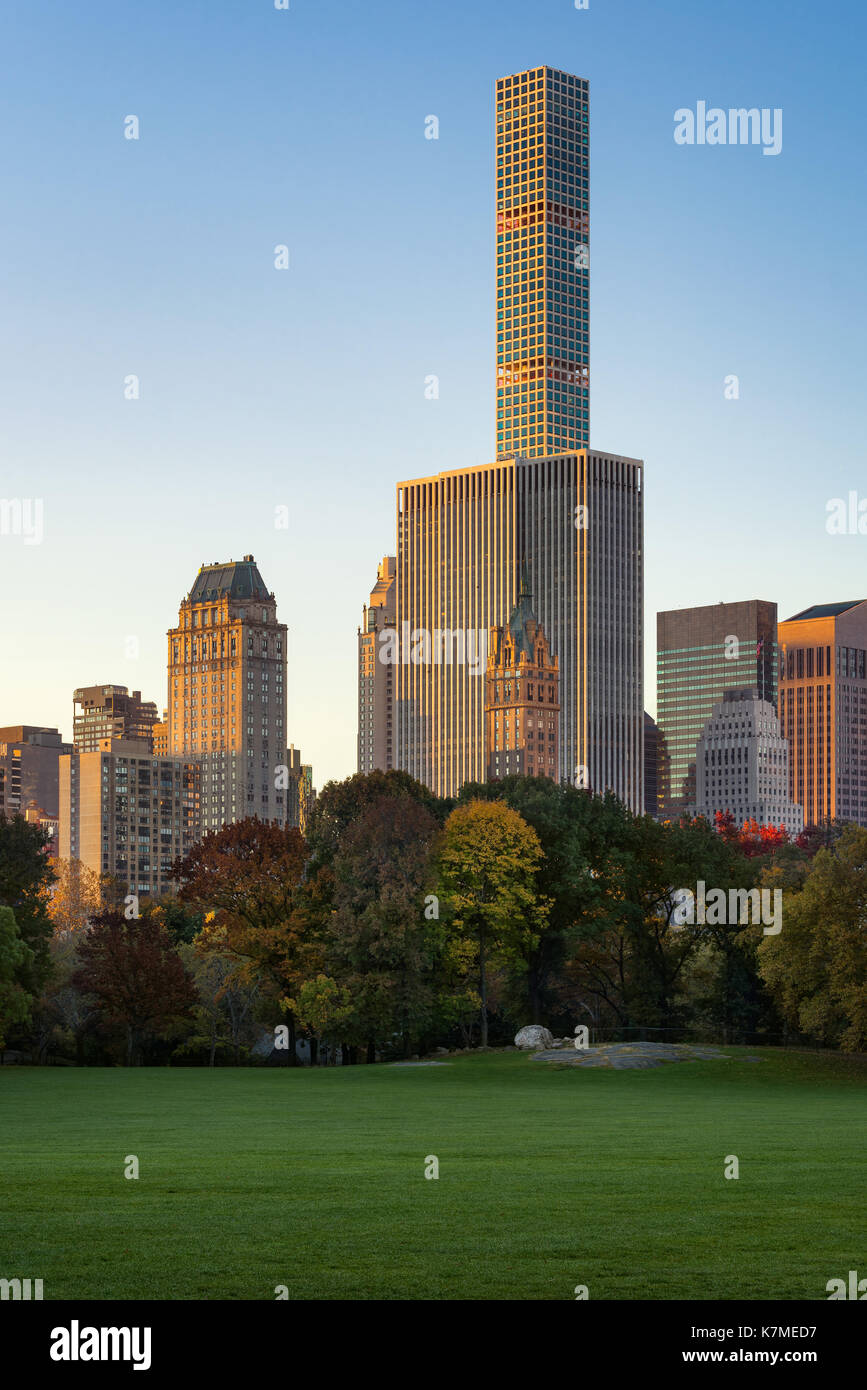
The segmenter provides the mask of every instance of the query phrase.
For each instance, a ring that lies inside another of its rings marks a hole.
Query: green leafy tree
[[[358,1029],[358,1007],[353,1002],[349,989],[323,973],[305,981],[298,993],[297,1012],[300,1020],[317,1043],[324,1037],[348,1038]],[[315,1065],[315,1051],[312,1059]]]
[[[367,1043],[369,1060],[374,1060],[376,1040],[399,1034],[408,1054],[413,1036],[418,1036],[430,1023],[435,1005],[432,972],[439,928],[427,898],[436,877],[431,855],[438,823],[425,806],[413,797],[383,797],[368,805],[357,819],[344,828],[333,861],[334,907],[327,938],[327,958],[331,973],[347,991],[354,1008],[345,1021],[354,1043]]]
[[[798,1031],[821,1042],[849,1052],[867,1050],[867,830],[851,825],[831,846],[816,852],[800,892],[784,894],[782,929],[778,935],[765,935],[758,947],[761,973],[787,1022]]]
[[[518,1011],[537,1023],[547,1020],[553,1010],[574,1012],[574,1005],[566,1001],[563,990],[564,967],[581,936],[597,932],[600,912],[611,889],[612,866],[616,863],[618,846],[626,847],[632,834],[633,816],[610,791],[601,796],[541,777],[512,776],[486,784],[467,784],[460,792],[459,805],[474,800],[501,800],[516,810],[537,834],[544,855],[537,874],[537,891],[550,905],[545,931],[539,933],[525,960],[520,960],[515,977]]]
[[[567,969],[567,976],[595,1000],[601,1012],[623,1027],[677,1028],[688,1022],[689,968],[704,942],[735,942],[740,926],[722,928],[718,941],[713,941],[713,929],[702,924],[678,924],[672,918],[679,890],[695,891],[699,879],[726,890],[746,862],[702,820],[660,824],[648,817],[631,817],[627,833],[615,844],[602,876],[603,893],[596,906],[593,925],[583,933]]]
[[[254,1039],[254,1012],[260,989],[259,979],[246,977],[232,958],[198,936],[195,942],[181,941],[177,946],[178,953],[197,990],[198,1000],[193,1010],[194,1026],[192,1032],[179,1047],[178,1052],[192,1053],[207,1051],[209,1066],[214,1066],[218,1054],[227,1054],[237,1066],[245,1050],[252,1046]]]
[[[77,1065],[83,1065],[85,1061],[85,1048],[87,1040],[98,1024],[99,1012],[94,998],[84,994],[75,982],[76,973],[81,965],[77,947],[86,939],[86,929],[73,927],[56,930],[50,944],[52,971],[42,994],[37,1025],[40,1052],[44,1052],[52,1044],[58,1045],[64,1050],[74,1050]]]
[[[53,932],[48,910],[50,890],[54,876],[46,851],[49,838],[47,830],[17,814],[8,819],[0,813],[0,906],[11,907],[22,940],[29,950],[17,968],[16,979],[27,995],[38,996],[50,972],[49,942]]]
[[[425,808],[431,816],[441,824],[450,805],[440,800],[423,785],[402,770],[376,771],[366,774],[356,774],[340,782],[328,782],[317,798],[307,832],[307,840],[317,865],[330,863],[337,852],[343,835],[352,824],[360,819],[371,806],[381,801],[397,799],[415,802]]]
[[[142,916],[154,915],[159,918],[176,946],[193,943],[205,923],[205,912],[195,911],[173,894],[168,894],[159,900],[148,899],[142,906]]]
[[[20,977],[26,975],[31,964],[32,952],[22,938],[13,912],[10,907],[0,906],[0,1055],[6,1044],[6,1036],[10,1025],[22,1025],[28,1022],[33,998],[20,983]]]

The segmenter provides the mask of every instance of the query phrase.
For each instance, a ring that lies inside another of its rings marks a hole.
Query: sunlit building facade
[[[178,624],[168,632],[168,729],[166,739],[170,755],[196,755],[201,765],[201,828],[206,831],[252,816],[285,825],[287,817],[286,759],[286,625],[277,622],[275,594],[267,589],[252,555],[245,555],[241,561],[201,566],[192,589],[180,605]]]
[[[544,66],[502,78],[496,84],[497,271],[497,457],[546,457],[589,446],[589,89],[587,80]]]
[[[387,771],[394,767],[394,697],[395,665],[380,659],[382,648],[381,633],[394,626],[396,610],[395,586],[396,560],[395,556],[385,556],[378,567],[376,583],[364,608],[362,624],[358,631],[358,730],[357,769],[359,773],[368,773],[376,769]]]
[[[806,825],[821,825],[835,819],[867,825],[867,600],[814,606],[779,624],[779,714],[781,730],[789,744],[789,789],[791,798],[802,807]]]
[[[152,731],[158,717],[156,703],[142,700],[140,691],[129,692],[126,686],[108,684],[76,689],[74,693],[74,747],[76,752],[94,752],[105,738],[144,739],[152,744]]]
[[[39,726],[7,726],[0,729],[0,814],[10,818],[17,814],[25,814],[29,805],[43,809],[48,817],[57,817],[59,802],[59,758],[73,751],[73,745],[64,742],[58,729]]]
[[[511,775],[542,776],[557,781],[559,777],[559,672],[557,658],[552,656],[544,630],[536,619],[528,583],[524,573],[519,599],[506,625],[492,628],[489,637],[486,700],[487,776],[490,781]]]
[[[95,750],[60,757],[59,853],[62,860],[78,859],[95,873],[109,875],[128,887],[132,894],[158,897],[177,890],[177,883],[170,877],[173,861],[186,855],[199,837],[199,796],[201,769],[197,759],[154,757],[148,739],[105,738]]]
[[[546,459],[518,459],[401,483],[397,486],[397,628],[402,640],[396,679],[397,764],[442,796],[455,795],[464,782],[485,779],[485,676],[489,629],[506,623],[518,600],[522,564],[526,565],[536,617],[542,625],[560,673],[557,779],[601,791],[610,788],[637,812],[643,806],[643,465],[641,461],[591,450]],[[431,635],[431,659],[414,659],[413,634]]]

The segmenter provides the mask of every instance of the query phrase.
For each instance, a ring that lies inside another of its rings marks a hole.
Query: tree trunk
[[[531,1018],[532,1024],[540,1024],[541,1020],[540,977],[541,972],[538,962],[534,961],[530,966],[528,974],[528,990]]]
[[[296,1026],[295,1017],[293,1011],[286,1014],[289,1033],[289,1056],[288,1063],[290,1067],[300,1065],[296,1050]]]
[[[483,930],[480,934],[480,952],[479,963],[480,967],[481,1025],[481,1048],[487,1048],[488,1042],[487,993],[486,978],[485,939]]]
[[[317,1035],[311,1035],[309,1042],[310,1048],[310,1063],[313,1068],[318,1064],[318,1051],[319,1041]]]
[[[375,1044],[375,1040],[369,1039],[367,1046],[367,1064],[375,1064],[376,1059]]]

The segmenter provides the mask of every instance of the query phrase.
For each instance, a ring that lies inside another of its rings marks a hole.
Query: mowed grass
[[[43,1278],[45,1299],[272,1299],[281,1284],[293,1299],[573,1299],[575,1285],[587,1284],[591,1299],[827,1299],[826,1282],[853,1269],[867,1276],[864,1164],[867,1147],[867,1059],[729,1048],[731,1060],[673,1064],[649,1071],[579,1070],[545,1064],[516,1053],[458,1057],[442,1068],[360,1067],[324,1070],[0,1069],[0,1277]],[[139,1158],[140,1179],[124,1179],[126,1155]],[[739,1180],[724,1178],[726,1155],[739,1158]],[[439,1180],[424,1178],[426,1156],[439,1159]]]

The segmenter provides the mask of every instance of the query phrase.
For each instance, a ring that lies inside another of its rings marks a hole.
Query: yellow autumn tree
[[[53,925],[55,937],[66,938],[72,936],[86,928],[90,919],[104,911],[107,905],[103,878],[78,859],[67,860],[51,859],[51,865],[55,878],[48,907],[48,913]]]
[[[446,821],[439,848],[438,864],[445,936],[449,954],[464,975],[476,977],[480,1002],[481,1047],[488,1046],[488,973],[492,961],[507,963],[526,955],[538,941],[547,919],[548,903],[537,894],[536,875],[544,856],[538,836],[517,811],[500,801],[475,800],[455,808]]]

